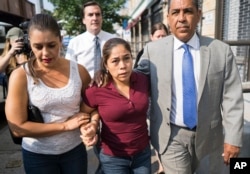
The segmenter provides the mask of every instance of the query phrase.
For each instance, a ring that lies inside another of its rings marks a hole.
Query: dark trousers
[[[85,146],[82,143],[76,147],[68,152],[64,153],[65,154],[53,155],[39,154],[28,151],[24,149],[22,149],[24,165],[24,167],[26,174],[46,174],[44,173],[53,174],[87,174],[87,154]]]

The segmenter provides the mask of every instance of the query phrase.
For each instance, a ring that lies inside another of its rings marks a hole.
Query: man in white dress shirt
[[[95,69],[94,70],[95,62],[96,61],[94,56],[95,44],[94,40],[97,35],[98,39],[101,48],[101,50],[105,42],[111,38],[116,37],[113,34],[106,32],[101,29],[103,20],[102,15],[102,11],[101,7],[97,2],[93,1],[90,1],[82,5],[82,14],[83,18],[82,19],[83,24],[86,26],[86,32],[83,33],[70,40],[67,50],[66,55],[66,59],[74,60],[75,61],[82,65],[87,69],[90,74],[91,78],[93,78]]]

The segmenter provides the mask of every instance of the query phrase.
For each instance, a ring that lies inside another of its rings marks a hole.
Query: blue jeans
[[[151,154],[150,145],[148,145],[143,151],[133,156],[129,157],[119,157],[111,156],[103,154],[103,150],[101,150],[100,155],[99,154],[103,173],[108,174],[114,173],[117,174],[150,174],[151,172]]]
[[[39,154],[28,151],[24,149],[22,149],[24,167],[26,174],[87,174],[87,154],[85,146],[82,144],[78,145],[78,146],[66,153],[57,155],[51,155]]]

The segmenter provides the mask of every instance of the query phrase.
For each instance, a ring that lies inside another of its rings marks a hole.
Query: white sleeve
[[[69,42],[65,56],[66,59],[75,61],[76,62],[77,61],[75,53],[76,51],[74,47],[74,43],[73,40],[69,40],[71,41]]]

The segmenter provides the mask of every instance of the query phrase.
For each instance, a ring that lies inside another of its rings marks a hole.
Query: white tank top
[[[39,108],[42,114],[45,123],[63,122],[76,113],[78,113],[80,108],[81,95],[82,83],[79,73],[77,64],[70,60],[70,77],[68,81],[67,85],[61,88],[52,88],[45,85],[40,78],[38,84],[34,84],[33,78],[29,75],[28,70],[27,64],[25,64],[25,68],[27,72],[27,85],[28,90],[29,102]],[[73,131],[69,131],[57,134],[53,136],[38,138],[23,137],[22,147],[27,150],[33,152],[43,154],[61,154],[66,152],[72,149],[81,143],[80,134],[79,128]]]

